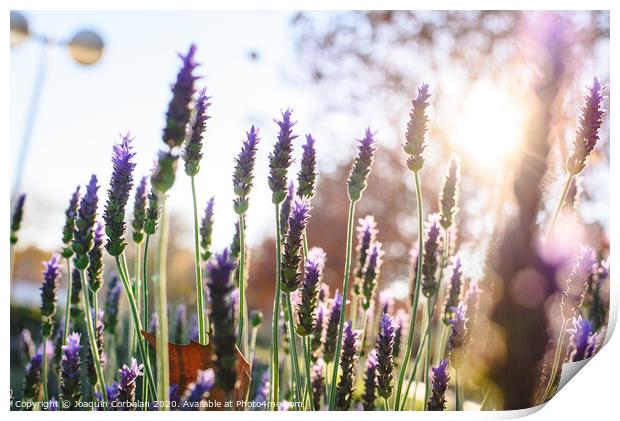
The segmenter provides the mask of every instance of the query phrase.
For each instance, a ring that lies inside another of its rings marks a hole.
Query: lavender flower
[[[394,360],[398,359],[400,355],[402,338],[405,337],[405,332],[407,327],[408,319],[407,314],[403,309],[399,309],[396,314],[395,321],[394,319],[395,327],[394,339],[393,356]]]
[[[325,303],[328,298],[330,294],[330,290],[329,285],[323,282],[320,285],[319,290],[318,299],[320,303]]]
[[[297,307],[298,321],[296,328],[297,333],[301,336],[305,336],[309,335],[315,330],[316,324],[316,312],[318,304],[318,300],[319,286],[322,278],[322,274],[325,261],[325,253],[322,248],[314,247],[309,252],[306,258],[304,278],[301,284],[300,293],[300,302]]]
[[[358,153],[355,159],[347,182],[348,190],[348,195],[351,202],[358,202],[367,186],[367,179],[371,169],[374,160],[374,156],[376,148],[376,141],[373,137],[371,130],[367,128],[363,139],[358,140]]]
[[[581,306],[586,291],[594,273],[596,260],[593,251],[589,246],[581,247],[580,254],[566,282],[566,287],[562,295],[560,307],[561,307],[562,315],[565,320],[569,320]]]
[[[135,394],[136,388],[136,379],[144,374],[142,371],[143,367],[142,363],[138,365],[135,358],[131,358],[130,364],[128,367],[125,363],[119,370],[119,383],[118,381],[116,400],[121,403],[120,408],[126,411],[131,410],[135,410],[136,406],[136,398]]]
[[[595,147],[599,139],[598,132],[602,124],[605,111],[602,107],[602,103],[604,99],[603,92],[606,87],[601,87],[600,83],[595,76],[593,82],[585,99],[584,104],[580,107],[581,113],[579,124],[570,155],[567,160],[566,165],[568,172],[572,175],[579,174],[585,167],[587,159]]]
[[[211,98],[206,95],[206,88],[203,88],[196,99],[195,110],[195,117],[191,129],[191,134],[186,142],[183,157],[185,161],[185,171],[187,175],[192,177],[198,174],[200,167],[200,162],[203,156],[202,152],[204,132],[206,128],[206,121],[211,117],[207,115],[207,109],[211,104],[207,101]]]
[[[461,291],[462,281],[462,267],[460,257],[456,255],[452,268],[452,272],[448,286],[447,285],[446,296],[444,306],[443,322],[447,325],[449,324],[449,319],[453,318],[452,308],[459,306],[459,299]]]
[[[228,250],[224,250],[221,254],[216,254],[213,259],[207,263],[208,283],[212,306],[211,315],[214,329],[213,342],[217,356],[218,374],[218,382],[225,391],[232,391],[237,379],[235,367],[235,353],[236,331],[234,325],[234,319],[232,297],[234,286],[231,280],[231,275],[236,265],[230,258]]]
[[[133,215],[132,227],[133,229],[133,241],[139,244],[142,242],[144,235],[143,231],[145,222],[146,214],[147,190],[147,177],[143,176],[137,186],[134,198]]]
[[[393,353],[395,329],[392,317],[384,313],[380,321],[376,346],[378,366],[377,367],[377,378],[378,394],[386,400],[391,396],[393,388],[393,368],[394,370]]]
[[[205,261],[209,260],[211,253],[210,249],[212,240],[213,225],[214,209],[214,197],[211,197],[208,201],[205,210],[204,215],[201,222],[200,231],[201,242],[200,243],[201,247],[202,259]]]
[[[149,201],[144,224],[144,232],[148,235],[154,235],[157,229],[158,223],[160,217],[160,213],[159,200],[157,195],[152,189],[147,197]]]
[[[257,147],[259,142],[259,130],[252,126],[249,132],[246,133],[247,138],[243,143],[241,150],[235,161],[235,167],[233,175],[233,187],[236,198],[234,199],[233,206],[236,213],[240,215],[244,214],[247,210],[249,206],[249,201],[248,197],[252,188],[254,175],[253,173],[255,164]]]
[[[77,218],[75,223],[76,227],[73,238],[72,248],[76,255],[74,261],[77,269],[84,270],[88,267],[89,263],[88,253],[93,246],[93,234],[97,210],[98,201],[97,192],[99,188],[96,175],[92,175],[89,183],[86,189],[86,193],[81,199]]]
[[[103,315],[103,311],[99,310],[97,314],[92,309],[92,316],[95,326],[94,332],[96,345],[101,366],[105,366],[106,360],[105,349]],[[87,374],[90,382],[93,384],[97,384],[97,377],[96,368],[93,359],[92,353],[86,353],[86,362]]]
[[[350,408],[353,398],[355,379],[355,372],[360,344],[358,338],[358,332],[353,329],[352,322],[350,321],[345,324],[343,332],[342,353],[340,357],[340,365],[341,373],[336,392],[336,400],[335,407],[339,410],[347,410]]]
[[[64,402],[69,402],[73,408],[81,399],[81,388],[80,347],[80,334],[74,332],[67,337],[67,342],[62,348],[62,355],[60,367],[60,399]]]
[[[569,361],[579,361],[584,360],[587,356],[588,347],[591,343],[592,336],[594,335],[593,324],[589,320],[585,320],[579,315],[577,319],[573,318],[573,328],[566,331],[571,334],[568,355],[569,357]]]
[[[459,188],[460,172],[460,159],[455,155],[453,155],[450,161],[448,171],[444,178],[444,180],[439,198],[440,218],[440,224],[446,231],[452,226],[455,216],[458,211],[457,203],[458,201]]]
[[[310,206],[308,200],[297,198],[293,204],[289,221],[289,226],[284,240],[281,271],[282,271],[282,277],[281,290],[286,293],[295,291],[299,286],[303,275],[298,271],[302,260],[302,246],[303,236],[309,216]]]
[[[47,406],[47,410],[50,411],[58,411],[59,409],[59,403],[55,397],[53,397],[48,401]]]
[[[215,377],[213,369],[208,369],[206,370],[198,370],[196,380],[190,384],[188,386],[182,398],[181,404],[183,409],[197,409],[193,404],[198,404],[207,398],[215,383]]]
[[[83,307],[81,303],[82,297],[82,293],[81,274],[79,269],[74,268],[72,272],[71,279],[72,286],[71,293],[70,322],[71,326],[82,326],[84,323],[84,316]],[[75,328],[74,331],[84,331],[81,329]]]
[[[63,248],[62,257],[69,258],[73,255],[73,251],[70,246],[71,241],[73,237],[78,209],[80,196],[80,187],[79,184],[72,195],[65,213],[65,224],[63,228],[63,232],[62,241],[65,247]]]
[[[93,238],[93,246],[88,254],[90,263],[87,270],[89,289],[95,293],[101,288],[103,281],[103,244],[104,226],[98,221],[95,226]]]
[[[181,303],[177,305],[176,310],[176,322],[174,332],[174,342],[181,345],[185,340],[185,334],[187,327],[187,310],[185,305]]]
[[[374,242],[370,247],[368,256],[362,280],[362,308],[367,311],[373,301],[382,264],[382,255],[383,257],[382,244],[379,242]]]
[[[322,398],[325,392],[325,379],[324,375],[325,365],[324,360],[320,359],[316,361],[316,363],[312,365],[310,373],[311,383],[311,387],[313,407],[316,410],[320,410]]]
[[[280,209],[280,230],[283,236],[287,233],[289,225],[289,220],[291,209],[296,197],[294,181],[290,181],[288,185],[287,190],[287,194],[284,201],[282,203]]]
[[[177,75],[176,81],[171,88],[172,96],[166,115],[166,124],[163,133],[163,141],[171,149],[181,146],[185,138],[186,130],[191,114],[191,104],[195,91],[194,84],[197,77],[192,74],[198,64],[194,61],[194,57],[197,47],[192,43],[186,55],[178,54],[182,61],[182,66]]]
[[[297,136],[292,134],[292,128],[296,122],[291,120],[292,109],[289,108],[283,112],[281,121],[274,120],[279,127],[279,131],[278,138],[273,151],[269,156],[269,162],[270,172],[268,182],[270,188],[272,192],[272,203],[279,204],[285,199],[287,183],[287,173],[292,161],[291,155],[292,153],[292,142]]]
[[[152,312],[151,315],[149,325],[149,332],[155,334],[158,332],[159,328],[159,317],[157,313],[158,312]]]
[[[116,335],[118,320],[118,309],[121,290],[121,285],[118,276],[114,275],[111,279],[108,287],[106,296],[103,323],[105,331],[112,335]]]
[[[386,313],[391,314],[393,310],[395,302],[393,295],[389,290],[384,290],[379,293],[379,304],[381,315]]]
[[[446,409],[446,405],[445,394],[448,387],[449,379],[450,378],[447,370],[448,364],[448,359],[443,359],[436,368],[432,368],[433,375],[432,384],[432,394],[426,405],[427,410],[432,411],[442,411]]]
[[[20,355],[26,362],[31,360],[35,354],[35,346],[30,330],[25,328],[20,332],[19,339],[19,345]]]
[[[418,172],[422,169],[424,162],[423,153],[426,147],[426,143],[425,139],[428,129],[428,118],[426,110],[429,105],[428,99],[431,97],[428,91],[428,85],[424,84],[418,88],[418,93],[416,98],[412,100],[412,109],[410,113],[410,118],[405,135],[406,141],[404,145],[404,150],[409,156],[407,163],[409,169],[413,172]]]
[[[298,185],[297,194],[299,197],[311,199],[315,194],[316,182],[316,157],[315,140],[310,134],[306,134],[306,143],[302,146],[303,151],[300,169],[298,176]]]
[[[364,378],[364,392],[362,395],[362,402],[364,411],[371,411],[375,410],[375,405],[377,386],[377,369],[378,363],[376,350],[372,350],[369,354],[366,361],[366,368]]]
[[[451,333],[448,341],[448,345],[450,352],[450,362],[453,367],[458,370],[462,364],[463,357],[465,353],[468,340],[466,309],[462,304],[457,307],[452,309],[454,316],[449,321],[451,328]]]
[[[124,237],[126,228],[125,223],[125,210],[133,183],[133,171],[136,164],[131,160],[136,154],[131,152],[131,146],[130,144],[133,139],[128,134],[123,136],[120,144],[114,145],[112,158],[113,170],[108,191],[108,196],[103,215],[106,226],[106,232],[108,239],[106,245],[106,250],[113,256],[118,256],[124,251],[126,244]]]
[[[262,376],[261,380],[259,384],[256,388],[256,394],[255,392],[254,402],[258,404],[265,404],[269,399],[269,375],[268,371],[265,371]]]
[[[38,400],[41,387],[42,363],[43,356],[42,351],[40,351],[34,354],[25,368],[24,382],[23,387],[23,397],[27,400]]]
[[[310,342],[311,358],[313,362],[319,361],[317,360],[322,357],[323,353],[323,346],[325,326],[326,321],[325,316],[326,309],[325,308],[325,304],[319,303],[316,313],[315,321],[314,325],[314,329],[311,335]]]
[[[468,336],[467,341],[469,341],[472,334],[474,325],[475,326],[478,309],[479,302],[480,290],[476,281],[471,281],[468,289],[465,294],[463,298],[463,302],[466,310],[465,309],[467,336]]]
[[[324,360],[328,363],[335,359],[336,342],[337,340],[340,315],[341,311],[342,311],[343,297],[337,289],[334,299],[333,299],[327,324],[324,337],[323,350]]]
[[[441,239],[440,236],[439,219],[437,214],[431,214],[428,221],[426,233],[426,239],[424,245],[424,250],[422,272],[422,292],[427,297],[435,296],[439,284],[438,283],[437,274],[439,266],[439,251]]]
[[[374,216],[368,215],[364,218],[359,218],[359,225],[357,229],[357,248],[356,246],[357,259],[356,266],[354,270],[355,281],[354,288],[354,293],[359,296],[361,293],[361,285],[369,249],[371,244],[375,242],[378,231]]]
[[[196,313],[193,313],[191,319],[190,325],[189,336],[190,341],[192,341],[197,342],[199,337],[198,328],[198,317]]]
[[[26,195],[21,193],[18,198],[14,209],[12,214],[11,221],[11,226],[10,241],[11,245],[17,244],[18,239],[17,234],[20,228],[23,217],[23,211]]]
[[[60,256],[55,254],[50,260],[44,263],[45,269],[43,272],[43,276],[44,280],[40,289],[41,293],[41,305],[40,309],[42,321],[41,324],[41,330],[43,338],[48,338],[51,336],[54,322],[53,318],[56,312],[57,306],[57,292],[60,276],[60,271],[59,262]]]

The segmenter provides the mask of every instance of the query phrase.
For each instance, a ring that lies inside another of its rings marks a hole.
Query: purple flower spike
[[[254,398],[254,402],[258,404],[265,404],[269,399],[269,374],[267,370],[263,374],[260,382],[256,389],[256,393]]]
[[[356,367],[360,345],[358,338],[359,334],[353,329],[352,322],[348,321],[345,325],[343,332],[342,353],[340,357],[340,365],[341,373],[336,392],[335,407],[339,410],[349,410],[353,399]]]
[[[233,174],[233,189],[236,196],[233,203],[233,207],[236,213],[240,215],[244,214],[247,210],[249,206],[249,201],[248,197],[251,191],[253,185],[254,171],[257,148],[259,141],[259,130],[252,126],[249,132],[246,133],[247,139],[243,142],[241,150],[235,161],[235,168]]]
[[[320,410],[321,406],[322,398],[325,392],[325,364],[322,359],[318,359],[316,363],[312,365],[310,374],[311,380],[312,397],[313,401],[313,406],[314,410]]]
[[[445,359],[440,362],[438,366],[432,369],[433,374],[432,385],[432,394],[426,405],[427,410],[432,411],[442,411],[446,409],[446,403],[445,394],[448,387],[449,379],[450,378],[447,369],[449,360]]]
[[[151,190],[148,196],[149,203],[146,212],[145,220],[144,225],[144,232],[148,235],[154,235],[156,231],[160,215],[160,210],[158,197],[155,191]]]
[[[430,214],[428,220],[426,232],[426,239],[424,245],[424,251],[422,271],[422,292],[426,297],[430,297],[436,294],[439,283],[438,283],[439,251],[441,240],[440,235],[439,216],[436,214]]]
[[[81,389],[80,346],[80,333],[72,333],[67,338],[67,342],[62,348],[62,354],[60,368],[60,397],[61,401],[69,402],[73,408],[81,399]]]
[[[234,289],[234,285],[231,279],[231,275],[236,267],[234,260],[229,256],[228,250],[224,250],[221,254],[216,254],[212,260],[207,263],[208,285],[211,302],[211,319],[214,327],[213,342],[217,356],[218,374],[218,382],[225,391],[233,391],[237,378],[235,366],[235,352],[236,332],[234,320],[234,314],[232,293]]]
[[[200,169],[200,162],[203,156],[202,152],[203,142],[203,138],[206,127],[206,121],[211,117],[207,115],[207,109],[211,104],[207,101],[211,98],[206,95],[206,88],[203,88],[196,99],[195,110],[195,118],[192,125],[191,134],[185,145],[184,153],[185,167],[185,171],[188,176],[193,176],[197,175]]]
[[[29,364],[26,365],[25,370],[23,390],[23,398],[29,400],[38,400],[41,387],[42,361],[44,357],[41,350],[31,357]]]
[[[311,199],[315,194],[316,182],[316,157],[315,140],[310,134],[306,134],[306,143],[302,146],[303,151],[300,169],[298,176],[298,185],[297,196]]]
[[[208,369],[206,370],[198,370],[195,382],[189,384],[183,396],[181,405],[182,409],[195,410],[200,408],[195,406],[207,398],[215,383],[215,377],[213,369]]]
[[[204,215],[202,219],[200,228],[201,248],[202,258],[205,262],[211,257],[211,253],[210,249],[212,241],[213,224],[214,216],[214,197],[211,197],[208,201],[205,210]]]
[[[418,172],[422,169],[424,162],[423,153],[426,147],[426,136],[428,129],[428,123],[427,108],[429,105],[428,99],[430,98],[429,88],[427,84],[423,84],[418,89],[418,93],[416,98],[412,100],[412,109],[410,112],[410,118],[405,135],[404,151],[409,155],[407,162],[409,169],[413,172]]]
[[[407,314],[404,310],[400,309],[396,312],[395,323],[394,345],[393,350],[393,356],[395,360],[399,358],[401,349],[401,344],[402,338],[406,336],[406,331],[408,320]]]
[[[95,224],[98,202],[98,198],[97,193],[99,188],[97,177],[92,175],[89,183],[86,188],[86,193],[81,199],[76,222],[76,227],[73,237],[72,248],[76,255],[76,257],[74,261],[77,269],[83,270],[87,268],[89,263],[88,253],[93,246],[93,233]]]
[[[364,411],[371,411],[375,410],[375,405],[377,385],[377,367],[378,363],[376,350],[371,350],[366,361],[366,368],[364,378],[364,392],[362,396],[362,403]]]
[[[282,292],[292,292],[298,289],[303,275],[298,271],[302,260],[303,233],[304,234],[309,216],[310,209],[310,205],[307,199],[297,198],[293,204],[289,218],[289,226],[284,240],[281,271],[282,275],[282,279],[281,288]]]
[[[590,345],[591,339],[594,334],[594,328],[593,323],[588,320],[584,320],[580,315],[577,319],[573,318],[573,328],[566,331],[570,333],[569,358],[571,362],[584,360],[587,356],[588,346]]]
[[[587,159],[594,149],[599,139],[599,130],[603,122],[603,117],[606,112],[602,107],[602,103],[605,98],[602,94],[606,87],[602,87],[595,76],[592,84],[581,108],[581,116],[579,120],[579,124],[570,155],[567,160],[566,165],[568,172],[572,175],[579,174],[585,167]]]
[[[596,259],[593,251],[588,245],[581,248],[580,254],[566,282],[566,288],[562,294],[561,305],[560,303],[563,319],[568,320],[573,317],[576,312],[581,306],[595,270]]]
[[[26,362],[30,361],[35,354],[35,346],[30,329],[25,328],[20,332],[19,339],[19,345],[20,355]]]
[[[308,336],[315,330],[316,324],[316,314],[318,303],[318,296],[325,260],[325,253],[322,248],[315,247],[310,250],[306,259],[304,277],[301,284],[300,295],[300,302],[297,307],[298,323],[296,327],[297,333],[301,336]]]
[[[459,369],[462,364],[462,360],[465,353],[468,340],[467,320],[466,313],[466,309],[462,304],[455,308],[451,308],[454,316],[449,321],[451,328],[451,333],[448,342],[450,353],[450,363],[455,369]]]
[[[174,333],[174,342],[177,344],[181,344],[185,342],[185,334],[187,330],[187,309],[184,303],[179,303],[176,308],[176,313]]]
[[[112,158],[113,166],[113,170],[108,191],[108,196],[103,215],[106,226],[106,233],[108,237],[106,245],[106,250],[113,256],[118,256],[124,251],[126,244],[124,237],[126,228],[125,223],[125,212],[127,204],[133,184],[133,172],[136,164],[131,160],[135,155],[131,150],[131,140],[129,133],[124,136],[119,144],[114,145]]]
[[[292,142],[297,136],[292,134],[292,127],[297,123],[291,120],[292,109],[289,108],[282,113],[282,121],[274,120],[279,127],[279,134],[273,152],[269,154],[270,170],[268,181],[269,186],[272,192],[272,203],[279,204],[286,198],[287,179],[287,173],[292,161]]]
[[[135,410],[136,406],[136,398],[135,394],[136,388],[136,381],[138,377],[143,375],[143,365],[137,363],[136,359],[132,358],[128,367],[125,363],[119,370],[119,377],[120,377],[117,388],[116,400],[122,404],[120,409],[128,411],[129,410]]]
[[[73,237],[78,209],[80,196],[80,186],[77,186],[76,190],[75,190],[70,199],[69,204],[65,212],[65,224],[63,228],[63,232],[62,241],[65,246],[62,251],[62,255],[64,258],[68,258],[72,256],[73,252],[70,246],[71,241]]]
[[[343,298],[338,289],[332,302],[324,338],[324,360],[328,363],[335,359],[336,342],[337,340],[340,315],[342,310]]]
[[[382,249],[382,243],[378,242],[374,242],[370,247],[362,281],[362,307],[364,310],[368,310],[373,302],[380,272],[382,264],[382,257],[384,253]]]
[[[147,177],[143,176],[140,180],[136,189],[134,198],[133,217],[132,225],[133,231],[133,240],[138,244],[142,242],[144,235],[143,231],[146,217],[146,205],[148,196],[147,193]]]
[[[466,339],[469,341],[469,337],[472,334],[474,326],[475,326],[479,303],[480,291],[477,281],[472,280],[463,298],[463,303],[466,310],[465,315],[467,319],[466,325],[468,338]]]
[[[295,185],[293,181],[290,181],[287,188],[287,194],[284,200],[280,206],[280,230],[283,236],[285,236],[288,230],[289,225],[289,221],[288,221],[293,203],[297,196],[296,197]]]
[[[17,234],[20,228],[23,217],[23,211],[26,197],[25,194],[21,194],[18,198],[14,209],[12,214],[11,221],[11,227],[10,242],[12,245],[16,244],[18,239]]]
[[[159,317],[157,313],[158,312],[152,312],[151,315],[149,325],[149,332],[155,335],[158,333],[159,327]]]
[[[118,323],[118,312],[119,300],[122,287],[118,276],[114,275],[111,279],[109,283],[106,296],[104,316],[103,322],[105,331],[112,335],[116,335]]]
[[[50,260],[44,263],[45,269],[43,272],[44,281],[40,289],[41,293],[41,306],[40,308],[42,320],[41,330],[43,338],[48,338],[51,336],[54,323],[53,318],[56,312],[57,306],[57,291],[59,284],[60,274],[59,255],[55,254]]]
[[[381,310],[381,315],[386,313],[391,314],[393,311],[395,302],[393,294],[389,290],[384,290],[379,293],[379,306]]]
[[[354,291],[356,295],[361,295],[361,281],[363,276],[369,249],[371,244],[375,242],[378,231],[376,222],[374,216],[368,215],[364,218],[359,218],[359,225],[357,229],[357,248],[356,246],[357,260],[356,267],[354,270],[355,278],[356,282],[354,286]]]
[[[446,325],[450,322],[447,321],[453,317],[452,307],[458,307],[462,283],[462,267],[460,257],[456,255],[452,268],[452,272],[446,293],[446,297],[444,305],[444,310],[443,321]]]
[[[446,231],[451,227],[458,209],[457,203],[458,201],[459,188],[460,172],[460,159],[455,155],[453,155],[450,161],[448,171],[444,178],[444,180],[439,198],[440,216],[440,224]]]
[[[324,335],[326,324],[327,311],[326,310],[326,304],[322,303],[319,303],[316,313],[316,316],[314,326],[315,326],[310,339],[311,358],[313,362],[319,361],[317,360],[323,357],[323,349]]]
[[[384,313],[380,321],[376,345],[378,366],[377,367],[377,383],[379,396],[387,399],[391,396],[393,389],[393,373],[394,367],[393,352],[395,329],[392,317]]]
[[[371,128],[367,128],[363,139],[358,140],[358,153],[355,159],[347,182],[348,190],[348,195],[351,202],[356,202],[360,200],[363,193],[367,186],[367,179],[374,161],[374,156],[376,149],[376,142],[370,129]]]
[[[197,78],[193,73],[198,64],[195,62],[194,57],[197,47],[192,43],[186,55],[178,54],[182,61],[182,66],[177,75],[176,81],[171,88],[172,92],[172,98],[169,104],[166,116],[166,124],[163,133],[163,141],[171,148],[180,147],[184,140],[187,126],[190,119],[192,99],[195,93],[195,89],[194,85]]]
[[[93,237],[93,248],[88,252],[89,260],[89,266],[87,270],[89,288],[94,292],[97,292],[101,287],[103,283],[103,270],[104,266],[103,261],[103,248],[104,226],[98,221],[95,226]]]

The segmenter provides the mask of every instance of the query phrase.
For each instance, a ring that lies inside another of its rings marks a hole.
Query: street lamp
[[[44,34],[33,33],[25,16],[19,12],[10,11],[10,46],[14,49],[29,38],[41,44],[41,50],[39,63],[31,96],[23,134],[19,152],[11,194],[11,203],[18,196],[22,180],[23,172],[30,146],[33,128],[35,123],[48,66],[51,49],[56,46],[67,48],[73,60],[79,64],[88,66],[96,64],[102,56],[104,48],[104,42],[100,35],[91,30],[82,30],[78,32],[69,40],[55,39]]]

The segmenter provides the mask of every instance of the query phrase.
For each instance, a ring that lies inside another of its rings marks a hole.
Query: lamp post
[[[29,38],[41,44],[41,49],[37,71],[29,104],[22,139],[19,150],[11,192],[11,204],[20,192],[24,168],[26,163],[31,142],[32,134],[38,111],[41,96],[44,86],[52,48],[57,47],[67,48],[73,60],[81,65],[89,66],[97,63],[103,54],[104,44],[103,39],[95,32],[91,30],[82,30],[76,33],[69,40],[56,39],[46,35],[32,32],[25,15],[11,10],[10,15],[10,42],[11,48],[17,47]]]

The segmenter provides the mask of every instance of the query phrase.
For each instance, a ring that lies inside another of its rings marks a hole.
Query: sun
[[[488,80],[484,80],[476,83],[465,98],[460,111],[456,117],[455,122],[449,135],[449,142],[462,157],[470,160],[486,170],[500,170],[504,168],[519,149],[523,139],[525,128],[526,104],[516,95],[512,93],[505,87]]]

